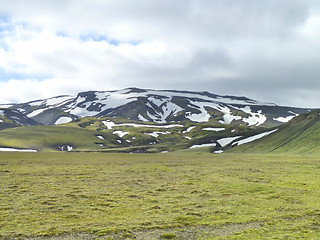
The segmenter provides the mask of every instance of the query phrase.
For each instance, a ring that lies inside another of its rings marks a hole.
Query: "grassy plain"
[[[320,158],[273,155],[245,155],[227,154],[215,155],[204,152],[189,152],[185,151],[164,154],[60,153],[0,153],[0,238],[5,239],[46,238],[50,239],[68,236],[72,239],[290,239],[320,239],[320,181],[319,177],[320,165]]]

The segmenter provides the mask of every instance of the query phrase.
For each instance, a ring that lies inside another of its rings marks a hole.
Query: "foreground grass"
[[[319,181],[320,158],[296,157],[264,155],[214,155],[206,153],[182,152],[169,154],[113,154],[91,153],[0,153],[0,239],[79,234],[89,234],[98,238],[115,238],[166,239],[172,238],[191,239],[257,239],[261,238],[282,239],[320,239],[320,198]]]

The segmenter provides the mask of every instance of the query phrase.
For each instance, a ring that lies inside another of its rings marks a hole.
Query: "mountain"
[[[30,118],[29,118],[19,111],[18,110],[10,109],[0,108],[0,130],[2,129],[16,127],[25,126],[40,125],[40,123],[39,123],[34,120]]]
[[[19,111],[35,121],[45,125],[52,125],[70,122],[82,117],[119,117],[137,121],[162,123],[175,122],[191,122],[200,123],[209,122],[215,124],[226,124],[255,127],[259,126],[268,127],[277,126],[286,122],[299,114],[308,112],[310,109],[279,106],[271,103],[259,102],[245,97],[227,96],[222,96],[206,92],[198,92],[167,90],[158,90],[131,88],[115,91],[92,91],[82,92],[74,96],[59,96],[51,98],[16,104],[12,104],[9,108]]]
[[[272,130],[267,131],[271,133],[266,136],[255,141],[249,142],[245,140],[242,142],[237,140],[230,144],[233,148],[229,150],[230,152],[243,153],[272,153],[293,154],[297,154],[302,155],[309,154],[320,155],[320,110],[315,110],[309,113],[303,114],[296,117],[287,123],[280,126]],[[248,143],[246,144],[240,144],[242,143]]]

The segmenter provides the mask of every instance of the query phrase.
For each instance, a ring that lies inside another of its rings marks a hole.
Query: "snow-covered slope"
[[[166,90],[156,90],[146,89],[128,88],[117,91],[91,91],[79,93],[77,96],[60,96],[48,99],[34,101],[26,103],[12,105],[11,108],[19,110],[30,118],[47,125],[59,124],[71,121],[81,117],[91,116],[98,117],[121,117],[133,120],[142,121],[148,121],[161,123],[182,121],[203,122],[212,122],[239,125],[256,126],[274,126],[279,125],[297,115],[309,111],[309,109],[282,107],[274,104],[263,102],[259,102],[245,97],[225,96],[221,96],[205,92],[197,92]]]

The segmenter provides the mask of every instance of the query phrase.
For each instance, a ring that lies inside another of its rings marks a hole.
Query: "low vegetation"
[[[163,128],[163,126],[172,124],[163,124],[139,122],[121,118],[103,118],[99,119],[91,117],[78,119],[77,121],[60,125],[48,126],[34,126],[14,128],[7,129],[0,131],[0,147],[6,147],[27,149],[29,148],[44,152],[47,151],[60,151],[62,146],[67,146],[72,147],[72,151],[128,152],[126,153],[135,152],[157,153],[165,151],[174,151],[183,149],[187,149],[194,145],[213,143],[222,138],[236,136],[245,136],[266,130],[263,128],[253,129],[243,126],[232,126],[224,124],[213,124],[207,123],[197,124],[188,122],[180,123],[173,123],[175,127]],[[223,129],[222,131],[211,131],[201,130],[206,128]],[[106,121],[112,122],[114,126],[108,128],[105,124]],[[131,125],[138,124],[138,127]]]
[[[241,155],[229,154],[215,155],[204,152],[187,151],[159,154],[66,153],[0,153],[0,238],[5,239],[47,238],[92,239],[320,239],[320,198],[319,181],[320,157],[306,157],[270,155]]]
[[[305,155],[312,155],[319,156],[320,152],[320,110],[316,110],[306,114],[302,114],[296,117],[289,122],[279,127],[277,131],[269,136],[265,137],[253,142],[239,146],[230,150],[230,152],[241,153],[258,153],[262,154],[267,153],[282,154]]]
[[[82,151],[93,151],[99,149],[99,143],[106,147],[111,148],[122,146],[117,141],[118,137],[110,133],[101,133],[97,131],[89,131],[85,129],[78,129],[70,127],[58,126],[31,126],[29,127],[23,127],[7,129],[0,131],[0,147],[7,147],[27,149],[35,149],[39,151],[60,151],[59,147],[67,145]],[[102,135],[104,139],[100,139],[96,136],[99,136]]]

